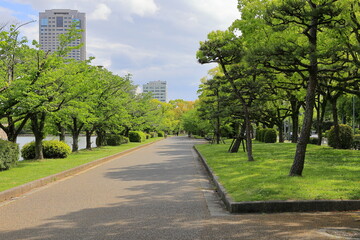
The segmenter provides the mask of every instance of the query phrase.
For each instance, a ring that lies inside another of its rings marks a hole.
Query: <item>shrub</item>
[[[157,133],[155,132],[150,132],[151,138],[153,138],[157,137]]]
[[[130,142],[142,142],[146,140],[146,136],[145,133],[144,133],[140,131],[130,131],[129,134],[129,138]]]
[[[355,134],[354,137],[353,144],[353,148],[356,150],[360,150],[360,134]]]
[[[264,129],[262,128],[258,128],[256,132],[256,133],[255,139],[258,141],[263,141],[263,137]]]
[[[277,133],[275,129],[273,129],[267,128],[269,129],[265,129],[265,132],[263,138],[265,143],[276,143],[277,139]]]
[[[349,126],[344,124],[340,124],[339,127],[339,139],[336,139],[334,128],[334,126],[332,127],[331,128],[328,133],[328,145],[334,148],[337,146],[341,149],[349,149],[352,147],[353,143],[353,139],[354,137],[352,132],[352,128]]]
[[[318,142],[318,138],[314,137],[310,137],[309,140],[309,144],[317,144]]]
[[[42,142],[44,158],[66,158],[71,152],[71,148],[66,143],[56,140],[51,140],[49,141],[44,141]],[[35,142],[31,142],[29,143],[24,145],[22,149],[21,148],[21,153],[22,157],[26,160],[33,159],[35,158]]]
[[[126,144],[129,143],[129,138],[124,136],[121,136],[121,142],[122,144]]]
[[[111,146],[118,146],[122,144],[122,137],[121,135],[113,134],[107,134],[106,137],[106,145]]]
[[[0,138],[0,170],[6,170],[16,165],[16,164],[19,159],[19,148],[17,144],[9,141],[1,140]]]
[[[165,135],[164,131],[158,131],[158,137],[164,137]]]

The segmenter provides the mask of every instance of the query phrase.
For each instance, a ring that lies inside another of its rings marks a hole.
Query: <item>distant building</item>
[[[167,82],[165,81],[152,81],[143,85],[143,93],[152,93],[154,99],[157,99],[162,102],[167,102]]]
[[[85,13],[81,13],[76,10],[64,9],[53,9],[51,10],[45,10],[45,12],[39,12],[39,41],[41,50],[55,52],[59,46],[59,42],[58,35],[63,34],[69,29],[74,22],[78,22],[76,28],[84,30],[82,33],[82,38],[77,40],[70,44],[72,46],[77,46],[82,43],[84,45],[79,49],[73,49],[67,57],[82,61],[86,59],[86,36],[85,32],[86,28],[86,22]]]

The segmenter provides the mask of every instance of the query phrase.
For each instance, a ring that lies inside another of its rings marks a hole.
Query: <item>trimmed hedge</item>
[[[19,159],[19,148],[18,144],[8,141],[0,139],[0,171],[5,170],[7,170],[16,165],[16,164]]]
[[[146,134],[140,131],[130,131],[129,134],[129,141],[132,142],[142,142],[146,140]]]
[[[264,128],[266,129],[259,128],[257,131],[255,140],[256,139],[258,141],[268,143],[276,143],[277,139],[277,133],[275,129],[269,128]]]
[[[267,143],[276,143],[277,139],[277,133],[275,129],[270,128],[268,129],[264,129],[266,130],[263,139],[264,137],[264,142]]]
[[[332,126],[328,133],[328,145],[334,148],[337,144],[340,149],[348,149],[352,148],[353,144],[353,140],[354,138],[353,134],[352,129],[350,126],[343,124],[339,124],[339,139],[336,139],[334,128],[334,126]]]
[[[129,142],[129,139],[124,136],[115,134],[107,134],[106,137],[106,144],[109,146],[118,146],[122,144],[125,144]]]
[[[71,149],[70,146],[63,142],[58,140],[52,140],[48,141],[44,141],[42,142],[44,158],[65,158],[71,153]],[[26,160],[34,159],[35,157],[35,142],[31,142],[29,143],[24,145],[22,149],[21,148],[21,153],[22,157]]]

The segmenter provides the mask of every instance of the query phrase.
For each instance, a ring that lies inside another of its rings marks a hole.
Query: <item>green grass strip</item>
[[[199,145],[195,146],[202,154],[214,172],[219,178],[220,183],[223,185],[234,201],[256,201],[279,200],[356,200],[360,199],[360,151],[354,150],[336,150],[329,147],[313,145],[308,145],[304,169],[303,173],[303,177],[289,177],[288,174],[294,158],[296,144],[284,143],[269,144],[254,142],[253,147],[254,162],[248,162],[246,154],[240,149],[239,153],[227,153],[229,145],[227,144],[213,145],[209,144]]]
[[[30,161],[28,160],[19,162],[18,165],[8,170],[0,172],[0,192],[23,184],[67,170],[98,159],[116,154],[132,148],[162,139],[163,138],[151,138],[142,143],[130,143],[118,146],[107,146],[99,148],[93,148],[93,150],[80,150],[79,152],[70,154],[67,158],[63,159],[46,159],[38,161]]]

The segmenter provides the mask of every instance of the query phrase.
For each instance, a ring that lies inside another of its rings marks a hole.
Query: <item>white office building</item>
[[[162,102],[167,102],[167,85],[166,81],[152,81],[143,85],[143,93],[147,93],[151,92],[153,96],[154,99],[157,99]]]
[[[73,49],[68,55],[68,57],[78,60],[86,60],[86,36],[85,32],[86,28],[86,22],[85,13],[81,13],[76,10],[64,9],[53,9],[51,10],[45,10],[45,12],[39,12],[39,41],[41,50],[53,52],[57,50],[59,46],[59,42],[58,35],[63,34],[69,29],[74,22],[76,22],[76,28],[83,30],[81,39],[76,40],[69,45],[71,46],[77,46],[82,43],[84,45],[79,49]]]

